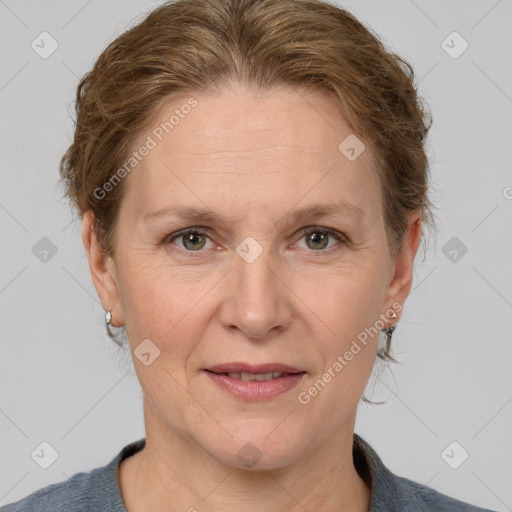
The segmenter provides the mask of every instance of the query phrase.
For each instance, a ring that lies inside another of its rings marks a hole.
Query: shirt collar
[[[387,468],[373,448],[362,438],[358,434],[354,433],[353,442],[353,455],[354,465],[358,473],[371,489],[371,495],[369,512],[390,512],[397,509],[400,499],[396,481],[397,477]]]
[[[367,484],[371,490],[370,507],[368,512],[390,512],[397,509],[397,503],[399,503],[399,495],[396,484],[396,476],[388,470],[374,449],[358,434],[354,433],[353,440],[353,459],[356,470],[361,477]],[[92,471],[90,484],[93,488],[106,486],[109,480],[114,483],[115,488],[111,488],[109,493],[93,493],[93,496],[99,496],[101,503],[92,503],[92,509],[96,505],[105,507],[105,496],[110,495],[107,509],[113,512],[126,512],[119,487],[118,472],[119,462],[145,448],[146,440],[142,438],[125,446],[108,465],[111,479],[105,479],[103,474],[96,470]]]

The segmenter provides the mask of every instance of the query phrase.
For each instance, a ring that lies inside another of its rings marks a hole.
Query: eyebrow
[[[289,211],[282,218],[287,217],[292,219],[297,222],[312,218],[317,218],[338,215],[344,215],[357,218],[364,216],[364,211],[359,207],[345,201],[338,201],[340,202],[313,205]],[[224,222],[222,218],[211,210],[191,207],[187,206],[177,206],[173,207],[167,207],[147,213],[142,217],[145,224],[162,217],[169,217],[181,219],[188,219],[197,222],[214,223],[220,220]]]

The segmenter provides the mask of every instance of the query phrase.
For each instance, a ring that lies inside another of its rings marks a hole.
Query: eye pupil
[[[183,241],[184,245],[187,249],[194,250],[198,250],[204,247],[205,241],[205,239],[203,235],[196,233],[191,233],[183,235]],[[202,242],[197,245],[196,244],[198,239]],[[193,245],[190,246],[189,243]]]
[[[325,248],[327,246],[328,238],[328,234],[326,233],[317,232],[313,232],[308,234],[307,235],[306,237],[308,241],[312,241],[314,245],[315,244],[319,243],[320,247],[317,246],[311,247],[316,250]]]

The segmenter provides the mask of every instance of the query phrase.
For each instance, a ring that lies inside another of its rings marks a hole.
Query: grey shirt
[[[126,512],[118,484],[118,466],[120,461],[143,449],[145,445],[145,439],[141,439],[125,446],[107,465],[88,472],[77,473],[66,481],[50,485],[34,492],[20,501],[1,507],[0,512]],[[446,511],[463,512],[494,512],[487,509],[479,508],[447,496],[413,481],[395,475],[388,470],[372,447],[358,435],[354,433],[353,453],[355,468],[371,489],[371,502],[369,512],[392,512],[396,511],[413,512],[433,511],[438,512]]]

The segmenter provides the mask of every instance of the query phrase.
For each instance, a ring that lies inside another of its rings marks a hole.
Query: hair
[[[432,122],[430,112],[418,94],[411,64],[386,48],[378,35],[355,18],[350,12],[321,0],[177,0],[162,4],[109,44],[78,84],[76,95],[74,140],[60,161],[60,174],[65,186],[65,193],[81,220],[87,211],[93,212],[95,233],[101,246],[108,256],[115,257],[116,223],[127,180],[120,180],[104,197],[98,198],[94,191],[104,186],[128,159],[136,138],[150,126],[166,103],[175,97],[196,92],[210,93],[222,86],[239,83],[255,91],[265,92],[284,87],[324,92],[334,99],[350,128],[370,149],[376,171],[379,175],[383,199],[383,214],[390,253],[396,255],[402,244],[410,215],[420,212],[421,224],[435,229],[433,206],[428,196],[429,164],[425,149],[428,131]],[[378,354],[381,359],[393,361],[388,343]]]

